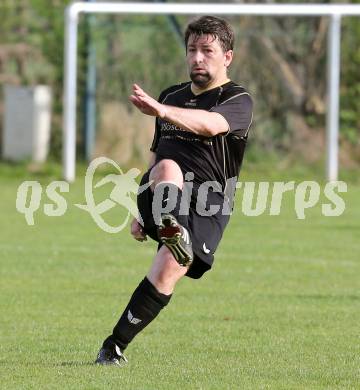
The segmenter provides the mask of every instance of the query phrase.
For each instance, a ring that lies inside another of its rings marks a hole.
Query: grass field
[[[349,184],[348,191],[343,197],[346,203],[345,213],[339,217],[322,217],[320,204],[307,212],[306,220],[298,220],[294,211],[294,197],[286,195],[281,216],[244,217],[241,213],[240,200],[218,251],[215,268],[199,281],[185,279],[180,282],[170,304],[157,320],[135,339],[126,352],[130,363],[123,369],[93,366],[93,361],[103,338],[108,335],[132,292],[148,268],[156,246],[151,242],[140,244],[132,240],[126,230],[116,235],[102,232],[85,212],[74,207],[74,203],[84,203],[82,179],[71,185],[69,194],[65,194],[69,211],[62,217],[47,217],[40,209],[35,215],[35,226],[28,226],[23,215],[15,210],[16,189],[26,176],[12,175],[12,169],[3,166],[0,170],[0,264],[0,389],[281,389],[360,389],[360,184]],[[245,180],[264,180],[260,174],[246,173]],[[51,179],[51,175],[43,175],[40,182],[44,185]],[[105,198],[111,190],[110,186],[103,189]],[[115,213],[107,219],[116,224]],[[297,179],[312,178],[299,173]],[[290,178],[292,173],[288,171],[284,177]]]

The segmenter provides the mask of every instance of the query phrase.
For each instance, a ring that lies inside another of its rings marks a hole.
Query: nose
[[[195,53],[194,51],[193,60],[195,64],[201,64],[199,63],[203,62],[203,55],[201,51],[199,50],[198,49]]]

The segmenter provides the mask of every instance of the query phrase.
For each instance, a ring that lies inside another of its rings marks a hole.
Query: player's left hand
[[[147,241],[147,238],[145,232],[144,232],[142,227],[135,217],[131,224],[131,229],[130,227],[131,233],[131,234],[136,240],[141,242],[143,241]]]
[[[165,116],[165,106],[154,99],[150,96],[141,88],[137,84],[133,84],[133,94],[129,98],[132,103],[144,114],[152,116],[156,116],[162,118]]]

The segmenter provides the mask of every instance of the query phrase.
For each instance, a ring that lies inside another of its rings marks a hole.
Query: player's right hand
[[[149,95],[141,88],[137,84],[133,84],[133,94],[129,98],[132,103],[143,113],[147,115],[153,116],[157,116],[164,119],[166,112],[165,106],[154,99]]]
[[[136,218],[134,218],[131,224],[131,233],[134,238],[138,241],[142,242],[147,240],[146,234],[144,232],[142,227]]]

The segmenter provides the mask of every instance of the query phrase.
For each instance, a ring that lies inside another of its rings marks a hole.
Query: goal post
[[[78,21],[80,13],[109,14],[141,14],[174,15],[178,14],[195,15],[211,14],[218,15],[236,15],[275,16],[279,17],[288,16],[327,16],[331,19],[328,34],[327,67],[327,97],[326,136],[326,180],[335,181],[338,177],[338,149],[339,127],[339,99],[340,77],[341,21],[342,16],[360,16],[360,4],[232,4],[178,3],[125,3],[107,2],[103,3],[89,2],[74,2],[67,7],[65,13],[64,80],[63,109],[63,176],[66,181],[71,182],[75,180],[76,170],[76,105],[77,83],[77,43]]]

